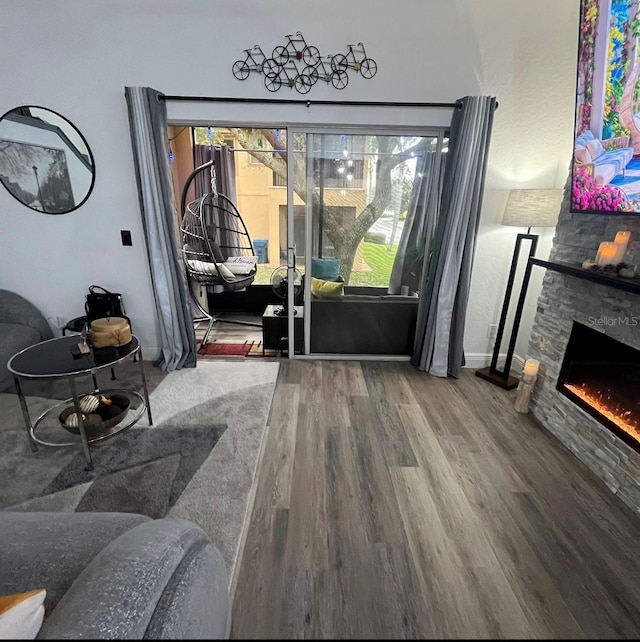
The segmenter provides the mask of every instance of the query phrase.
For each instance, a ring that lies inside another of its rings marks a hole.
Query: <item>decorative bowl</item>
[[[123,420],[129,409],[131,402],[128,396],[118,393],[106,395],[97,395],[111,403],[105,403],[101,401],[97,409],[92,413],[84,414],[84,422],[86,437],[90,440],[107,435],[116,426]],[[72,414],[76,412],[75,406],[71,405],[66,407],[59,415],[59,423],[66,430],[74,434],[79,435],[79,426],[66,426],[65,420]]]

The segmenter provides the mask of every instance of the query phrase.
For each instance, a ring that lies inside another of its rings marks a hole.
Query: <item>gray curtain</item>
[[[213,149],[213,155],[217,192],[225,196],[237,207],[236,174],[234,153],[227,145],[217,146]],[[218,242],[226,258],[240,253],[239,251],[227,248],[241,245],[239,237],[237,219],[228,213],[228,208],[222,207],[214,209],[215,220],[211,221],[218,229]]]
[[[400,239],[391,274],[388,293],[397,295],[401,293],[401,286],[406,286],[411,293],[419,290],[425,254],[430,252],[439,212],[443,178],[443,167],[442,156],[435,151],[423,150],[419,153],[415,171],[415,177],[406,217]]]
[[[209,172],[200,172],[195,176],[193,184],[194,188],[195,199],[198,199],[211,192],[211,177]],[[194,169],[201,166],[211,160],[212,152],[212,147],[209,145],[194,145]]]
[[[168,156],[166,104],[159,100],[160,93],[150,88],[136,87],[125,87],[125,93],[128,109],[132,146],[140,206],[160,331],[162,353],[158,364],[167,371],[196,366],[196,343],[185,271],[180,259],[176,209]]]
[[[420,369],[441,377],[451,376],[458,377],[464,362],[463,339],[469,288],[487,165],[487,159],[496,101],[494,97],[464,97],[460,102],[461,108],[455,110],[452,120],[439,217],[433,242],[431,259],[423,277],[412,363]]]
[[[213,159],[215,164],[216,182],[216,188],[218,192],[224,194],[237,206],[235,162],[234,152],[227,146],[194,145],[194,165],[198,167]],[[194,178],[196,199],[201,197],[211,192],[211,175],[207,172],[201,172]]]
[[[234,152],[226,145],[213,147],[213,159],[215,164],[216,180],[216,187],[218,192],[223,194],[233,202],[237,207],[236,173]]]

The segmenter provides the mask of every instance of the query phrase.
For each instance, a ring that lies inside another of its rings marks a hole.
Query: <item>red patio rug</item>
[[[251,350],[254,342],[232,343],[210,342],[198,350],[198,355],[209,356],[247,356]]]

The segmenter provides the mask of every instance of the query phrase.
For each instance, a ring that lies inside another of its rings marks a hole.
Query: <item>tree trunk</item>
[[[377,139],[379,156],[377,161],[375,190],[373,198],[351,225],[345,225],[344,218],[333,215],[330,208],[323,207],[324,225],[327,236],[334,246],[337,258],[341,259],[341,273],[348,285],[357,249],[365,234],[382,215],[390,202],[392,190],[391,173],[394,167],[405,160],[411,152],[421,148],[422,141],[405,150],[403,154],[392,155],[401,140],[397,137],[385,136]],[[294,158],[295,166],[293,191],[306,203],[307,193],[305,159],[301,154],[287,155],[287,148],[281,140],[276,140],[273,130],[250,130],[233,128],[232,131],[241,147],[252,150],[256,149],[258,137],[262,136],[271,143],[272,148],[283,152],[274,157],[273,150],[248,152],[282,178],[286,180],[287,174],[287,158]],[[318,193],[313,193],[313,212],[320,213],[321,205]]]

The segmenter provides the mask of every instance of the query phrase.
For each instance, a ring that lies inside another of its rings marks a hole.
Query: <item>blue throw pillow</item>
[[[341,263],[340,259],[328,259],[312,258],[311,263],[311,276],[315,278],[327,281],[338,281],[340,274],[340,267]]]

